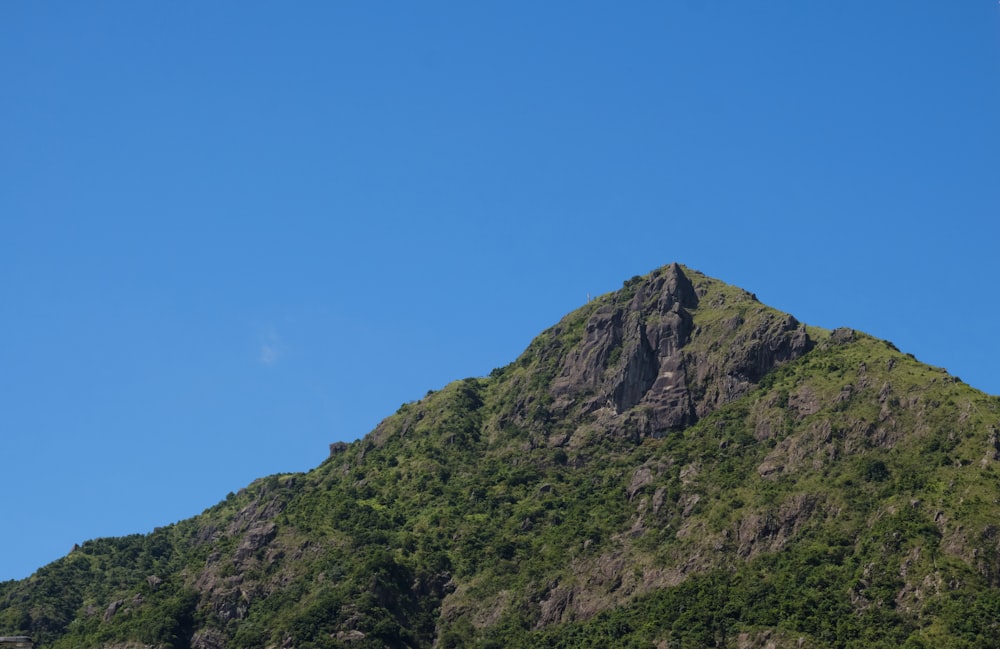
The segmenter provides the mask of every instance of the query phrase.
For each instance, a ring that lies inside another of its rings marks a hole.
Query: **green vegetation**
[[[590,302],[538,337],[518,360],[484,378],[463,379],[403,406],[361,441],[335,449],[325,462],[306,474],[264,477],[197,517],[144,535],[89,541],[25,581],[0,583],[0,634],[29,634],[43,647],[98,647],[114,643],[186,649],[192,646],[329,648],[335,647],[728,647],[765,638],[779,646],[844,647],[1000,647],[1000,399],[985,395],[863,333],[804,328],[742,291],[685,269],[698,298],[681,313],[660,287],[673,268],[627,281],[622,290]],[[688,376],[687,390],[698,416],[692,425],[663,429],[654,423],[673,402],[644,399],[621,413],[602,399],[609,386],[633,370],[628,330],[680,332],[689,322],[691,335],[671,362]],[[596,322],[620,323],[622,333],[595,331]],[[809,345],[779,347],[795,335],[809,337]],[[558,390],[575,375],[588,382]]]

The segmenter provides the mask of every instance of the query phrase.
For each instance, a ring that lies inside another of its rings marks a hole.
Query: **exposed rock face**
[[[217,552],[210,553],[204,567],[194,580],[193,587],[199,594],[203,603],[218,620],[225,622],[245,618],[252,600],[263,595],[270,586],[244,579],[246,572],[281,558],[281,549],[268,548],[277,535],[275,519],[286,507],[285,494],[278,486],[265,487],[258,492],[258,497],[239,510],[224,529],[213,529],[211,537],[239,539],[230,555]],[[215,649],[220,639],[215,635],[209,634],[197,637],[192,642],[193,649]],[[286,487],[294,486],[294,478],[285,482]]]
[[[635,408],[627,424],[641,436],[655,435],[689,426],[718,407],[747,393],[764,375],[778,365],[803,355],[813,346],[803,326],[792,317],[770,312],[745,320],[741,317],[698,325],[695,317],[700,306],[697,290],[678,264],[673,264],[653,273],[647,281],[633,280],[634,293],[629,301],[618,301],[598,307],[587,320],[582,340],[567,355],[550,389],[558,411],[580,406],[585,413],[608,407],[616,416]],[[742,299],[755,305],[757,300],[748,294]]]
[[[816,496],[802,494],[790,499],[779,507],[766,511],[752,514],[739,522],[735,530],[735,541],[738,545],[737,552],[740,557],[749,557],[762,552],[774,552],[782,550],[787,542],[793,537],[798,530],[814,513],[820,501]]]
[[[118,611],[124,604],[124,600],[115,600],[109,604],[104,614],[104,621],[110,621]]]
[[[205,629],[195,633],[191,640],[191,649],[224,649],[226,642],[226,636],[217,630],[209,629]]]
[[[273,521],[268,520],[254,523],[246,532],[235,553],[235,558],[237,562],[245,562],[246,560],[268,544],[276,536],[276,527]]]
[[[587,322],[584,339],[565,359],[561,372],[553,384],[551,392],[565,403],[583,399],[587,411],[609,406],[619,414],[641,403],[651,405],[653,416],[648,425],[658,429],[680,427],[692,422],[695,416],[688,389],[682,349],[689,341],[694,325],[689,309],[697,307],[698,299],[693,286],[675,263],[638,288],[630,303],[605,305],[599,308]]]

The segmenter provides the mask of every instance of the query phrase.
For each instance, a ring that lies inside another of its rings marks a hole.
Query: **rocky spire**
[[[645,277],[629,280],[620,292],[605,297],[587,319],[582,339],[566,355],[550,390],[559,409],[582,408],[585,413],[607,408],[617,416],[636,415],[620,420],[625,427],[640,428],[629,432],[643,436],[686,427],[718,406],[744,394],[776,365],[804,354],[812,346],[803,326],[793,318],[761,305],[750,294],[739,292],[736,300],[709,290],[722,284],[699,275],[697,279],[705,295],[716,300],[702,309],[698,289],[679,264],[674,263],[659,269]],[[629,413],[641,405],[641,413]]]

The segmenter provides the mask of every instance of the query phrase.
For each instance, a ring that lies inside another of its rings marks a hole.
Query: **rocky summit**
[[[1000,401],[882,341],[852,329],[822,330],[761,304],[752,294],[672,263],[582,306],[536,338],[517,360],[483,378],[464,378],[403,406],[362,440],[331,445],[329,457],[309,473],[264,477],[198,516],[144,535],[90,540],[25,580],[0,583],[0,634],[55,648],[291,649],[389,647],[832,647],[1000,647]]]

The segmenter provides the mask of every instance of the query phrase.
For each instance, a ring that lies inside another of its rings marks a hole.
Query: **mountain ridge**
[[[485,377],[459,380],[402,407],[357,442],[332,444],[329,458],[310,472],[265,477],[198,516],[144,535],[90,541],[24,581],[0,583],[0,632],[30,633],[41,646],[147,647],[581,646],[605,637],[604,646],[914,646],[997,646],[1000,599],[1000,478],[1000,402],[896,350],[891,344],[849,329],[819,330],[760,303],[754,295],[672,263],[585,304],[539,335],[515,361]]]

